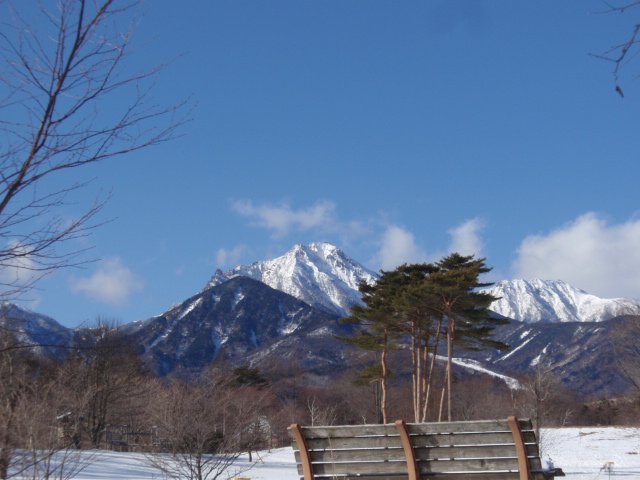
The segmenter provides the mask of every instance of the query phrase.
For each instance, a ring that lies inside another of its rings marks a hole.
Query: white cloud
[[[393,225],[389,225],[383,235],[380,249],[372,262],[379,265],[383,270],[392,270],[405,263],[418,263],[426,261],[427,255],[416,243],[414,235],[410,232],[400,227]]]
[[[587,213],[574,221],[546,235],[535,235],[527,237],[522,243],[518,251],[518,257],[512,267],[514,277],[527,279],[536,278],[551,280],[562,280],[574,286],[601,297],[613,298],[617,297],[640,298],[640,219],[633,219],[623,224],[611,225],[604,219],[593,213]]]
[[[0,262],[0,282],[2,294],[11,296],[22,293],[24,287],[27,291],[30,285],[39,277],[44,273],[38,271],[38,266],[33,259],[28,249],[20,242],[13,240],[8,243],[3,255],[4,259]]]
[[[130,296],[134,293],[141,291],[144,287],[144,283],[127,268],[123,265],[122,261],[118,256],[102,261],[98,269],[92,276],[75,281],[72,287],[73,292],[83,292],[89,297],[104,303],[112,305],[121,305],[125,304]]]
[[[221,268],[231,265],[236,266],[239,262],[242,255],[247,249],[247,245],[238,245],[230,251],[224,248],[219,249],[216,254],[217,266]]]
[[[484,227],[484,222],[477,218],[474,218],[463,223],[459,226],[448,231],[452,238],[452,242],[448,252],[452,253],[456,252],[462,255],[474,255],[477,257],[482,257],[483,243],[479,235],[479,231]]]
[[[279,237],[286,235],[292,230],[305,231],[315,228],[331,228],[335,223],[334,217],[335,203],[328,201],[322,201],[313,206],[306,209],[293,210],[289,204],[285,203],[278,206],[266,205],[254,206],[250,200],[233,202],[233,209],[242,215],[253,219],[254,224],[274,231],[274,236]]]

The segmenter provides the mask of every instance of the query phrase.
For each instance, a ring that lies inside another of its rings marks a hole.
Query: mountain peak
[[[371,283],[377,278],[376,274],[349,257],[339,248],[327,242],[315,242],[307,245],[298,244],[279,258],[257,262],[247,266],[238,266],[224,273],[218,270],[207,285],[208,287],[217,285],[237,276],[246,276],[262,282],[271,287],[289,294],[313,306],[337,315],[346,316],[354,304],[361,303],[361,296],[357,286],[363,281]]]
[[[613,299],[604,299],[572,286],[561,280],[554,281],[537,279],[528,280],[518,279],[497,282],[493,287],[484,291],[501,298],[491,305],[490,309],[504,316],[523,322],[596,322],[607,320],[616,316],[637,312],[640,307],[640,302],[621,298]]]

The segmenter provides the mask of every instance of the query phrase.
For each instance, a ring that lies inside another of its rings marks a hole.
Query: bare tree
[[[126,62],[133,52],[132,36],[138,20],[140,0],[60,0],[56,2],[13,2],[9,0],[0,3],[0,141],[0,301],[16,300],[45,275],[59,268],[81,264],[84,247],[74,241],[88,234],[97,224],[96,217],[106,200],[100,196],[73,220],[63,217],[63,207],[74,201],[74,194],[87,185],[86,181],[64,181],[76,169],[167,141],[172,138],[184,119],[176,116],[182,111],[181,105],[164,107],[153,102],[152,87],[163,64],[139,72]],[[11,427],[24,380],[14,361],[15,352],[29,349],[30,345],[20,338],[17,330],[7,326],[6,319],[0,319],[2,363],[2,405],[0,409],[0,478],[6,478],[15,432]]]
[[[0,32],[0,53],[4,67],[0,72],[0,235],[4,242],[0,247],[0,285],[3,300],[12,299],[29,289],[44,275],[61,267],[79,264],[84,247],[62,246],[89,233],[105,199],[98,199],[81,214],[70,221],[62,218],[60,208],[72,201],[72,194],[87,184],[70,182],[65,186],[55,186],[61,173],[164,142],[172,138],[184,118],[176,118],[181,106],[163,107],[154,103],[151,89],[162,64],[138,73],[125,63],[132,52],[132,36],[137,20],[139,0],[61,0],[56,2],[40,2],[39,18],[25,18],[25,12],[34,10],[30,2],[0,2],[0,16],[3,20]]]
[[[540,433],[542,427],[567,425],[571,417],[575,412],[575,403],[560,381],[543,359],[540,359],[533,374],[519,378],[521,389],[515,393],[515,408],[518,415],[530,418],[533,423],[537,438],[541,440]]]
[[[12,462],[12,451],[17,447],[19,439],[17,432],[17,426],[21,401],[28,384],[29,351],[7,347],[16,344],[15,334],[9,330],[0,330],[0,340],[5,348],[0,349],[0,479],[7,480],[9,468]]]
[[[593,56],[613,63],[614,67],[613,73],[616,86],[615,89],[620,96],[624,97],[624,93],[619,83],[619,79],[622,69],[630,63],[640,52],[638,47],[640,31],[640,23],[636,23],[626,35],[625,40],[613,46],[603,54]],[[624,14],[628,12],[636,10],[640,5],[640,1],[627,1],[623,2],[604,2],[608,8],[602,13],[617,13]]]
[[[505,417],[512,407],[511,402],[511,393],[509,389],[503,381],[489,376],[471,375],[459,381],[453,397],[454,402],[453,406],[454,410],[455,418],[463,421],[492,419]]]
[[[80,452],[76,428],[78,423],[73,421],[77,411],[82,411],[82,404],[70,405],[63,393],[64,371],[58,370],[50,374],[46,374],[26,385],[17,403],[15,411],[15,431],[20,433],[16,439],[18,448],[13,452],[10,478],[16,477],[34,480],[66,480],[74,477],[96,460],[96,455]]]
[[[333,404],[328,404],[321,402],[317,396],[313,395],[307,398],[307,405],[310,423],[311,426],[322,425],[334,425],[337,419],[338,411],[337,405]]]
[[[55,365],[36,355],[32,349],[3,349],[0,353],[0,478],[60,479],[71,478],[92,460],[92,455],[80,458],[70,435],[61,435],[61,418],[71,416],[81,406],[68,402],[64,395],[62,372]],[[3,336],[12,336],[12,331],[0,331]]]
[[[244,402],[242,408],[238,408],[235,399],[237,388],[233,388],[233,377],[210,373],[197,384],[175,380],[166,388],[159,392],[150,407],[150,418],[157,428],[159,441],[155,452],[147,454],[148,463],[162,472],[169,479],[214,480],[234,469],[233,473],[237,475],[249,468],[235,469],[234,464],[240,455],[248,449],[246,431],[252,423]]]
[[[74,355],[62,367],[64,376],[63,385],[71,401],[70,409],[73,408],[84,417],[83,428],[88,433],[91,446],[95,448],[100,447],[106,427],[136,413],[141,414],[143,410],[139,399],[144,399],[147,388],[146,372],[130,341],[117,326],[114,321],[98,319],[98,325],[92,329],[88,329],[83,332],[83,337],[74,350]]]

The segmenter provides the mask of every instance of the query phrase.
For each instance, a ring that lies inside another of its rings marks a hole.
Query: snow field
[[[580,428],[565,428],[543,429],[541,444],[543,455],[566,473],[565,480],[606,480],[610,478],[640,479],[640,427],[582,427]],[[96,456],[96,461],[74,478],[80,480],[159,480],[163,477],[158,471],[145,464],[145,456],[139,453],[119,453],[103,451]],[[223,479],[238,477],[253,480],[299,480],[292,449],[288,447],[274,450],[270,453],[261,452],[257,463],[251,470],[236,474],[233,467]],[[237,461],[237,466],[241,471],[249,465],[248,456],[244,455]],[[87,451],[88,455],[96,452]]]
[[[545,429],[541,432],[541,446],[544,456],[550,458],[556,466],[562,468],[566,475],[566,480],[587,480],[615,478],[640,479],[640,427],[582,427],[580,428],[567,428]]]

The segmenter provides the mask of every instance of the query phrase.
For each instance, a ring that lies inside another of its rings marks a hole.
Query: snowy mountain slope
[[[600,322],[620,315],[633,314],[640,310],[640,302],[623,298],[611,299],[603,299],[576,288],[562,281],[549,281],[534,279],[530,281],[521,280],[501,281],[485,291],[501,298],[492,304],[490,309],[506,317],[527,323],[538,322]]]
[[[375,273],[349,257],[340,249],[328,243],[312,243],[308,245],[297,245],[283,256],[270,260],[256,262],[247,266],[238,266],[224,273],[218,269],[206,287],[215,286],[239,276],[246,276],[265,283],[271,287],[289,294],[315,307],[340,316],[348,315],[351,306],[362,301],[358,286],[362,280],[372,284],[377,277]],[[503,316],[528,323],[535,322],[597,322],[640,311],[640,301],[619,298],[613,299],[603,299],[576,288],[562,281],[549,281],[534,279],[529,281],[523,280],[500,281],[486,291],[501,298],[490,306],[491,310]]]
[[[308,245],[297,245],[282,256],[271,260],[256,262],[248,266],[238,266],[224,273],[218,270],[206,287],[218,285],[236,276],[246,276],[262,282],[273,288],[293,296],[315,307],[340,316],[346,316],[353,305],[360,302],[361,296],[357,286],[362,280],[372,284],[377,277],[375,273],[349,257],[340,249],[328,243],[312,243]]]
[[[13,333],[16,341],[26,345],[34,345],[34,351],[40,354],[47,354],[59,358],[65,356],[68,352],[67,347],[71,346],[77,339],[77,332],[63,326],[52,318],[32,311],[12,303],[2,303],[0,307],[0,330]]]
[[[619,360],[625,358],[614,352],[614,345],[620,342],[615,333],[625,329],[627,325],[637,322],[640,318],[636,316],[621,316],[601,322],[544,322],[526,323],[515,321],[496,329],[494,339],[510,345],[511,351],[500,351],[492,349],[475,352],[458,352],[465,358],[474,359],[492,372],[512,376],[535,373],[539,365],[549,371],[569,389],[582,395],[616,395],[629,391],[631,386],[620,373]],[[629,342],[636,341],[630,337]]]
[[[196,372],[217,359],[242,362],[251,361],[251,355],[265,350],[270,351],[273,343],[287,338],[290,345],[297,346],[297,359],[303,364],[309,363],[309,367],[325,367],[335,364],[335,355],[342,345],[332,335],[348,335],[352,333],[348,326],[342,326],[337,321],[337,316],[313,307],[291,296],[245,276],[240,276],[218,285],[208,287],[196,295],[173,307],[163,314],[145,321],[131,334],[135,344],[139,346],[139,354],[159,374],[164,375],[179,370]],[[288,358],[293,348],[286,351],[280,351],[278,358]],[[311,363],[307,362],[306,356],[311,356],[316,360]]]

